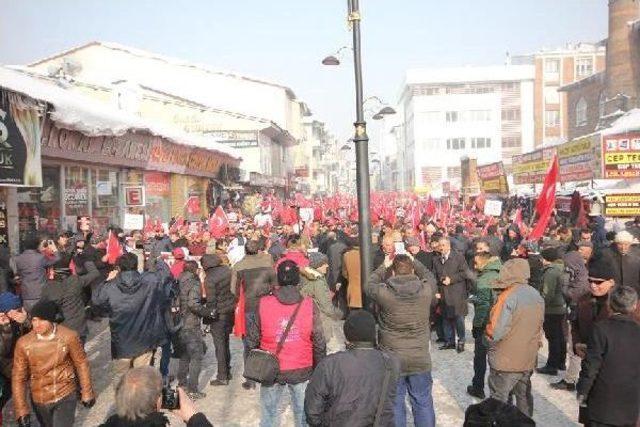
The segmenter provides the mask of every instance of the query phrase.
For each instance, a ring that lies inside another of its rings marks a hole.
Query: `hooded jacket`
[[[275,271],[273,267],[273,261],[270,255],[262,252],[254,255],[247,255],[232,267],[231,288],[231,292],[238,297],[240,293],[239,288],[244,281],[245,288],[245,296],[246,304],[245,309],[247,313],[255,312],[258,301],[262,296],[268,295],[277,284],[277,280]]]
[[[429,352],[430,332],[429,313],[436,291],[435,281],[422,281],[415,275],[392,276],[386,283],[377,283],[369,282],[366,287],[366,294],[379,305],[379,343],[380,349],[395,355],[400,359],[401,366],[400,371],[401,375],[408,375],[431,372],[431,361]]]
[[[588,269],[581,254],[576,251],[570,251],[564,255],[563,259],[565,266],[565,271],[569,274],[569,279],[566,283],[563,292],[564,297],[572,304],[576,304],[581,297],[590,293],[590,287],[588,277]]]
[[[489,314],[494,301],[491,283],[498,278],[502,264],[498,256],[493,256],[479,273],[476,284],[474,308],[473,328],[480,328],[484,329],[489,320]]]
[[[566,314],[566,304],[562,290],[566,287],[566,279],[564,263],[560,260],[551,263],[544,267],[542,293],[545,303],[545,315],[559,315]]]
[[[163,262],[157,262],[157,271],[141,273],[135,271],[128,271],[119,273],[114,280],[105,282],[97,286],[92,295],[93,304],[104,308],[108,312],[111,337],[111,351],[113,359],[134,358],[163,344],[167,338],[167,330],[164,318],[164,312],[169,296],[171,278],[168,266]]]
[[[201,322],[201,318],[209,315],[211,310],[206,309],[202,303],[200,282],[199,278],[189,271],[184,271],[179,278],[179,290],[180,310],[182,317],[183,326],[182,331],[190,333],[194,331],[199,334]]]
[[[205,280],[206,302],[207,308],[215,309],[219,315],[232,314],[234,311],[236,303],[236,298],[231,292],[230,286],[231,278],[231,268],[223,264],[220,256],[214,254],[212,255],[207,254],[202,257],[200,262],[206,274]]]
[[[329,289],[326,280],[320,272],[310,267],[301,270],[301,282],[299,286],[300,292],[303,296],[308,296],[313,300],[320,313],[325,337],[325,341],[331,339],[332,335],[332,325],[331,320],[339,320],[343,318],[344,314],[340,309],[333,304]]]

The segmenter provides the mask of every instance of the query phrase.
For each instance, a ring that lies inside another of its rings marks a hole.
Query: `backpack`
[[[475,405],[470,405],[465,412],[465,420],[463,426],[468,427],[527,427],[536,425],[533,420],[511,404],[505,403],[493,398],[489,398]]]

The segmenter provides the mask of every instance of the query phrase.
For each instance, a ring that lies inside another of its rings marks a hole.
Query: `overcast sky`
[[[290,87],[334,133],[345,139],[349,137],[354,116],[354,96],[351,58],[345,58],[345,66],[327,67],[320,64],[322,58],[344,45],[350,44],[351,36],[346,23],[346,0],[54,0],[4,0],[0,20],[0,64],[22,64],[94,40],[110,41],[275,81]],[[391,104],[396,101],[406,68],[502,64],[507,51],[513,54],[525,53],[578,41],[597,41],[606,37],[607,21],[607,0],[361,0],[365,95],[379,95]]]

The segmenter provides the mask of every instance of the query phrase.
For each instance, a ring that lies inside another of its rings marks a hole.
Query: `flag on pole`
[[[229,226],[229,222],[227,217],[222,207],[218,206],[210,218],[208,222],[209,230],[211,234],[215,239],[219,239],[224,237]]]
[[[557,155],[553,155],[552,162],[545,178],[541,194],[537,201],[535,209],[538,215],[538,220],[529,237],[530,240],[537,240],[541,238],[548,225],[553,210],[555,206],[556,190],[556,185],[558,181],[559,173],[559,168]]]
[[[108,235],[106,251],[107,259],[108,264],[115,265],[116,261],[123,253],[122,248],[118,240],[116,235],[111,231],[109,231]]]

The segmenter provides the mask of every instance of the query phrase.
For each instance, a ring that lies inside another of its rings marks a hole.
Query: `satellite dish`
[[[63,60],[62,69],[65,75],[70,76],[74,76],[80,73],[82,69],[82,66],[80,62],[72,58],[64,58]]]

